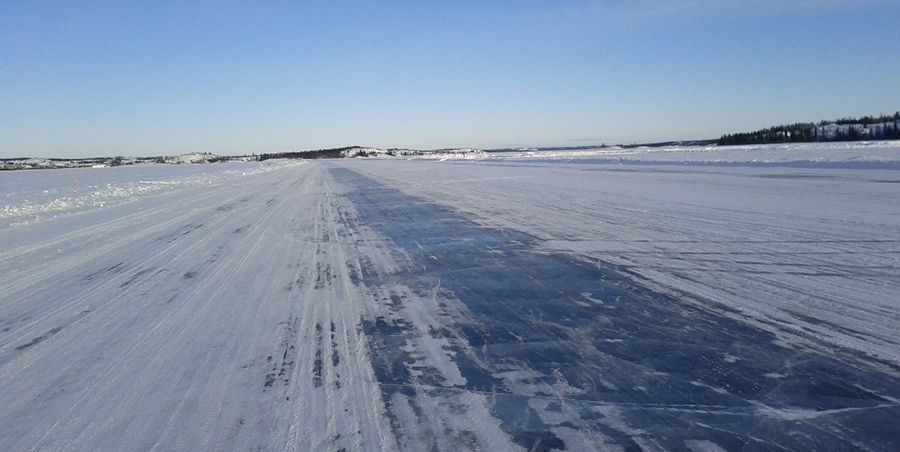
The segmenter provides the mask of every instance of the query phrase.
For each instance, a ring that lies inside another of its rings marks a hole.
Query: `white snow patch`
[[[720,446],[708,440],[696,439],[690,439],[683,441],[686,447],[693,452],[726,452],[726,450]]]

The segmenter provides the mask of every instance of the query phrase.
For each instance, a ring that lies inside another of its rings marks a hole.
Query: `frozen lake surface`
[[[828,153],[828,162],[812,158],[754,161],[709,151],[694,165],[686,156],[666,163],[647,152],[641,165],[618,162],[588,154],[542,158],[516,153],[463,161],[367,159],[8,172],[0,177],[0,449],[199,450],[425,450],[717,450],[900,449],[900,205],[900,151],[883,143],[875,147],[877,166],[834,165],[855,160],[860,147],[803,148],[803,153]]]

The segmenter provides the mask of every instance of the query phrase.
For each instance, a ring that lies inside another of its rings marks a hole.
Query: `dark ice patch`
[[[685,439],[705,439],[730,448],[852,448],[861,444],[876,448],[897,443],[897,435],[871,427],[873,413],[900,415],[900,407],[893,401],[900,395],[900,381],[888,374],[880,373],[844,350],[832,357],[779,344],[775,335],[725,316],[715,305],[704,307],[642,286],[626,269],[602,262],[586,263],[566,255],[535,251],[540,241],[525,234],[481,227],[445,207],[413,198],[345,169],[331,169],[332,177],[351,188],[348,195],[364,223],[393,242],[412,262],[394,277],[415,290],[428,290],[437,281],[465,305],[472,317],[449,324],[471,347],[464,353],[455,353],[454,360],[467,380],[466,389],[489,392],[498,400],[517,396],[492,376],[501,371],[527,368],[538,372],[534,382],[553,387],[562,383],[573,390],[564,396],[568,403],[580,407],[581,420],[627,448],[636,445],[619,423],[639,430],[665,448],[680,449]],[[392,391],[410,391],[412,358],[402,350],[405,326],[399,321],[363,321],[363,332],[368,336],[375,374],[388,401]],[[549,426],[520,426],[511,411],[494,411],[502,426],[520,444],[554,444]],[[797,422],[776,410],[841,410]],[[616,406],[621,419],[611,422],[591,407]],[[364,284],[379,285],[378,275],[365,275]],[[759,441],[761,431],[771,444]],[[602,304],[586,301],[585,293]]]

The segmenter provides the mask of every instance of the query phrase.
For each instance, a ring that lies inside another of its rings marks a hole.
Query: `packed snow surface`
[[[534,158],[524,153],[449,161],[389,158],[45,170],[0,173],[0,450],[817,450],[897,450],[900,446],[900,277],[900,177],[898,148],[884,144],[801,146],[802,157],[780,157],[777,148],[704,150],[702,159],[648,157],[639,165],[597,158]],[[843,165],[861,156],[880,162],[878,168]],[[767,153],[757,163],[732,153]]]

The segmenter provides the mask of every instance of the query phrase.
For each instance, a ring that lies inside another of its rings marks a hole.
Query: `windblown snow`
[[[0,173],[0,450],[769,450],[840,449],[897,450],[900,446],[900,297],[900,147],[881,142],[722,149],[626,150],[612,158],[599,150],[566,154],[464,152],[444,159],[386,158],[16,171]]]

